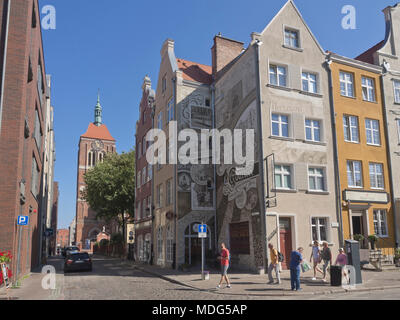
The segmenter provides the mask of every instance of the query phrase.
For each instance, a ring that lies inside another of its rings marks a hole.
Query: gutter
[[[341,186],[339,166],[338,151],[337,137],[336,124],[336,114],[333,95],[333,88],[332,71],[330,65],[332,62],[331,57],[332,56],[328,55],[324,64],[325,67],[328,73],[329,97],[330,104],[331,122],[334,157],[334,169],[335,173],[336,205],[336,212],[337,218],[339,222],[339,237],[340,247],[344,247],[343,219],[342,212],[342,199]]]
[[[214,208],[214,241],[215,249],[217,252],[218,246],[218,238],[217,240],[218,235],[217,228],[218,228],[217,223],[217,193],[216,195],[217,189],[216,164],[213,165],[214,184],[213,188]],[[215,80],[211,86],[211,97],[212,119],[212,129],[216,129],[215,116],[215,85],[216,81]],[[215,139],[215,131],[213,131],[213,141],[217,141]],[[215,154],[213,154],[213,159],[216,159]],[[213,148],[213,153],[215,152],[215,148]]]
[[[7,0],[7,18],[5,42],[4,47],[2,73],[1,87],[0,108],[0,135],[1,135],[2,115],[4,99],[4,95],[5,77],[6,72],[7,56],[8,41],[9,29],[10,16],[11,6],[11,0]]]
[[[175,242],[173,250],[173,254],[175,254],[175,256],[173,260],[173,269],[178,270],[178,264],[177,245],[178,241],[177,222],[178,217],[177,204],[177,174],[178,176],[177,168],[177,164],[174,164],[173,168],[174,172],[174,217],[175,229]],[[174,120],[178,119],[177,118],[177,94],[176,96],[177,88],[177,80],[175,76],[172,80],[173,84],[173,88],[174,110]],[[175,142],[178,143],[178,141]],[[166,151],[169,152],[169,150]]]
[[[263,266],[266,271],[267,265],[267,248],[268,243],[267,238],[267,230],[266,219],[267,215],[265,190],[264,171],[264,158],[263,141],[262,114],[261,110],[262,106],[261,89],[260,61],[260,47],[263,43],[257,39],[254,45],[256,45],[255,54],[256,75],[257,79],[256,78],[257,99],[256,97],[258,108],[257,107],[258,119],[258,127],[260,131],[258,135],[259,139],[259,171],[261,186],[261,212],[262,236],[262,242]]]
[[[393,211],[394,222],[395,234],[395,242],[396,248],[399,248],[399,240],[398,227],[397,214],[395,198],[394,193],[393,174],[392,167],[391,150],[390,146],[388,126],[388,121],[385,97],[385,93],[383,77],[387,74],[382,74],[380,78],[380,82],[382,95],[382,102],[383,112],[384,126],[386,145],[388,166],[389,176],[389,182],[391,190],[390,194],[391,194],[392,207]]]

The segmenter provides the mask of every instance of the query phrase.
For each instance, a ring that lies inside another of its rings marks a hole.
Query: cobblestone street
[[[57,272],[56,279],[56,290],[43,290],[41,286],[43,275],[39,273],[32,273],[30,277],[24,280],[20,289],[10,289],[10,297],[14,300],[161,300],[175,301],[182,300],[296,300],[318,300],[389,299],[398,300],[400,296],[400,289],[394,289],[382,291],[360,292],[307,296],[279,296],[231,295],[227,294],[227,288],[217,292],[201,291],[170,282],[137,269],[117,259],[93,257],[93,272],[63,273],[63,258],[51,258],[48,263],[55,267]],[[0,301],[7,298],[0,290]]]

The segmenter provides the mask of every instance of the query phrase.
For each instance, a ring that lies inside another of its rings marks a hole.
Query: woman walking
[[[323,272],[318,266],[321,261],[320,249],[319,248],[319,242],[315,240],[312,249],[312,253],[310,259],[310,261],[313,261],[313,264],[314,276],[311,280],[315,281],[317,280],[316,275],[317,271],[321,273],[323,276]]]

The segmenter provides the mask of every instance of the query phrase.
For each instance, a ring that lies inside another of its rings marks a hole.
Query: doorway
[[[363,226],[363,220],[362,216],[354,216],[352,217],[353,231],[353,235],[359,234],[364,235]]]
[[[289,269],[290,263],[290,257],[292,250],[293,252],[292,240],[292,236],[291,219],[289,218],[279,218],[280,234],[280,250],[281,252],[284,256],[284,260],[282,263],[282,269],[287,270]]]

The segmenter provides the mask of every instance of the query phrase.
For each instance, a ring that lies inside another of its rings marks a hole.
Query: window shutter
[[[295,113],[292,115],[293,123],[293,137],[297,140],[305,141],[305,118],[303,114]]]
[[[306,163],[295,163],[294,166],[294,176],[295,188],[299,191],[307,191],[308,189],[308,167]]]
[[[289,65],[288,68],[288,75],[289,81],[288,86],[293,89],[302,90],[302,86],[301,71],[300,67],[296,65]]]

